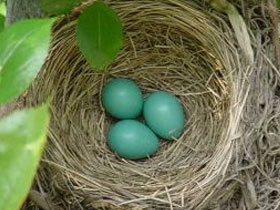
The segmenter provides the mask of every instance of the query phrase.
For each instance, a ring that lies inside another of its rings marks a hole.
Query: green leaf
[[[278,0],[277,1],[277,7],[279,11],[280,9],[280,1]]]
[[[1,173],[0,178],[0,210],[18,210],[24,201],[31,186],[46,140],[46,135],[49,118],[48,110],[46,105],[40,106],[42,107],[27,110],[17,111],[0,120],[0,169]]]
[[[10,101],[20,95],[30,84],[40,70],[45,58],[47,56],[50,38],[50,30],[54,19],[46,19],[44,20],[26,20],[18,22],[5,29],[0,35],[0,104]]]
[[[46,0],[40,0],[40,6],[42,10],[43,11],[49,14],[58,15],[65,14],[69,14],[75,6],[86,0],[83,0]]]
[[[4,2],[1,3],[0,1],[0,14],[4,16],[6,16],[6,6]]]
[[[5,17],[4,16],[0,14],[0,32],[3,31],[3,30],[5,26]]]
[[[80,50],[83,54],[89,63],[98,70],[102,70],[113,61],[119,52],[122,46],[123,42],[123,33],[122,24],[119,18],[115,12],[109,7],[105,4],[100,1],[95,2],[83,12],[80,16],[78,20],[77,27],[77,39]]]

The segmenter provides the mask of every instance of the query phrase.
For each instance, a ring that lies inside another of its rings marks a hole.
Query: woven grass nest
[[[238,48],[234,34],[223,19],[208,11],[202,9],[197,1],[173,0],[140,0],[113,0],[108,2],[118,14],[123,22],[125,34],[124,46],[118,57],[102,74],[91,68],[77,47],[75,32],[76,21],[79,12],[59,20],[54,27],[50,52],[43,69],[39,76],[25,96],[25,104],[29,106],[49,99],[52,117],[48,135],[48,142],[36,180],[36,188],[49,194],[53,203],[66,209],[198,209],[204,208],[212,197],[221,187],[221,181],[225,176],[233,156],[240,143],[236,141],[241,112],[248,93],[241,79],[244,74],[243,57]],[[106,142],[106,136],[109,126],[115,122],[103,109],[100,98],[100,93],[105,82],[115,77],[128,78],[136,82],[145,94],[159,89],[174,93],[182,101],[187,118],[184,134],[177,140],[167,143],[162,142],[160,151],[154,156],[148,159],[136,161],[123,160],[111,152]]]

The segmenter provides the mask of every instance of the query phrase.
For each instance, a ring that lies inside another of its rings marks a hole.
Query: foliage
[[[115,12],[109,7],[105,4],[101,2],[95,2],[82,13],[78,20],[77,29],[77,39],[79,47],[81,51],[90,64],[98,70],[102,70],[108,65],[112,62],[119,52],[122,46],[123,37],[122,24],[119,18]]]
[[[0,100],[0,105],[13,99],[20,95],[30,84],[40,70],[41,67],[47,55],[50,38],[50,29],[54,19],[46,19],[44,20],[27,20],[18,22],[9,27],[0,34],[0,93],[1,91]]]
[[[13,113],[7,117],[3,118],[0,122],[0,163],[1,167],[0,186],[0,210],[8,210],[19,209],[29,190],[39,162],[45,142],[46,131],[49,119],[46,105],[39,107],[40,108],[18,111]]]
[[[46,104],[41,107],[17,111],[0,120],[0,165],[1,169],[0,184],[0,210],[15,210],[20,208],[29,190],[45,144],[45,139],[49,120],[49,116]],[[0,106],[14,99],[27,89],[40,70],[43,64],[48,52],[50,37],[50,32],[54,19],[35,20],[35,19],[20,21],[4,29],[5,7],[2,0],[0,0],[0,31],[3,30],[0,34]],[[81,50],[85,57],[92,66],[99,70],[103,69],[112,62],[122,47],[123,35],[121,21],[113,10],[105,4],[101,2],[94,2],[93,5],[86,9],[80,17],[78,21],[77,34],[78,43]],[[70,13],[73,7],[84,1],[82,0],[40,0],[41,7],[45,12],[56,15],[65,14]]]
[[[6,8],[5,4],[0,2],[0,32],[4,29],[5,25]]]
[[[3,30],[5,26],[5,17],[4,16],[0,14],[0,32],[3,31]]]
[[[6,8],[5,4],[0,2],[0,14],[4,16],[6,16]]]
[[[31,185],[45,143],[45,139],[49,116],[46,105],[35,109],[24,110],[15,112],[0,120],[0,165],[1,169],[0,184],[0,210],[14,210],[19,209],[25,198]],[[23,92],[29,85],[41,69],[43,62],[47,55],[50,36],[50,30],[54,19],[46,19],[44,20],[29,20],[18,22],[5,29],[0,34],[0,105],[13,99]]]

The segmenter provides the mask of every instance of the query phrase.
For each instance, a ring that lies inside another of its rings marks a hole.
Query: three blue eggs
[[[102,93],[102,103],[106,111],[112,116],[120,120],[120,121],[112,125],[109,130],[107,138],[109,146],[115,153],[124,158],[134,160],[148,157],[156,153],[159,148],[159,137],[168,140],[179,138],[183,133],[185,122],[185,116],[182,104],[180,102],[174,95],[165,91],[157,91],[149,95],[145,100],[141,91],[137,84],[128,79],[118,78],[111,80],[105,84]],[[146,125],[134,119],[141,115],[142,113],[146,124]]]

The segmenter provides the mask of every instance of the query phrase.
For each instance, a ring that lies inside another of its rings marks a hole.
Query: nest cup
[[[50,51],[42,71],[25,96],[25,106],[31,106],[49,99],[52,116],[48,134],[48,142],[39,170],[35,188],[50,195],[54,205],[62,206],[66,209],[75,209],[83,207],[118,209],[198,209],[204,206],[218,187],[220,179],[226,172],[232,154],[232,131],[234,123],[231,117],[235,111],[231,96],[235,94],[232,82],[234,68],[232,62],[234,56],[233,47],[227,40],[231,33],[222,19],[211,14],[194,1],[176,0],[166,0],[124,1],[114,0],[108,2],[122,19],[125,35],[124,46],[121,52],[111,65],[102,74],[91,68],[77,47],[75,32],[79,11],[72,15],[61,19],[54,25]],[[101,92],[104,85],[110,78],[129,78],[139,85],[144,94],[159,90],[171,92],[181,100],[187,119],[183,135],[178,139],[168,143],[162,143],[160,150],[155,156],[139,161],[132,161],[121,159],[109,150],[106,139],[108,128],[114,121],[104,110],[101,103]]]

